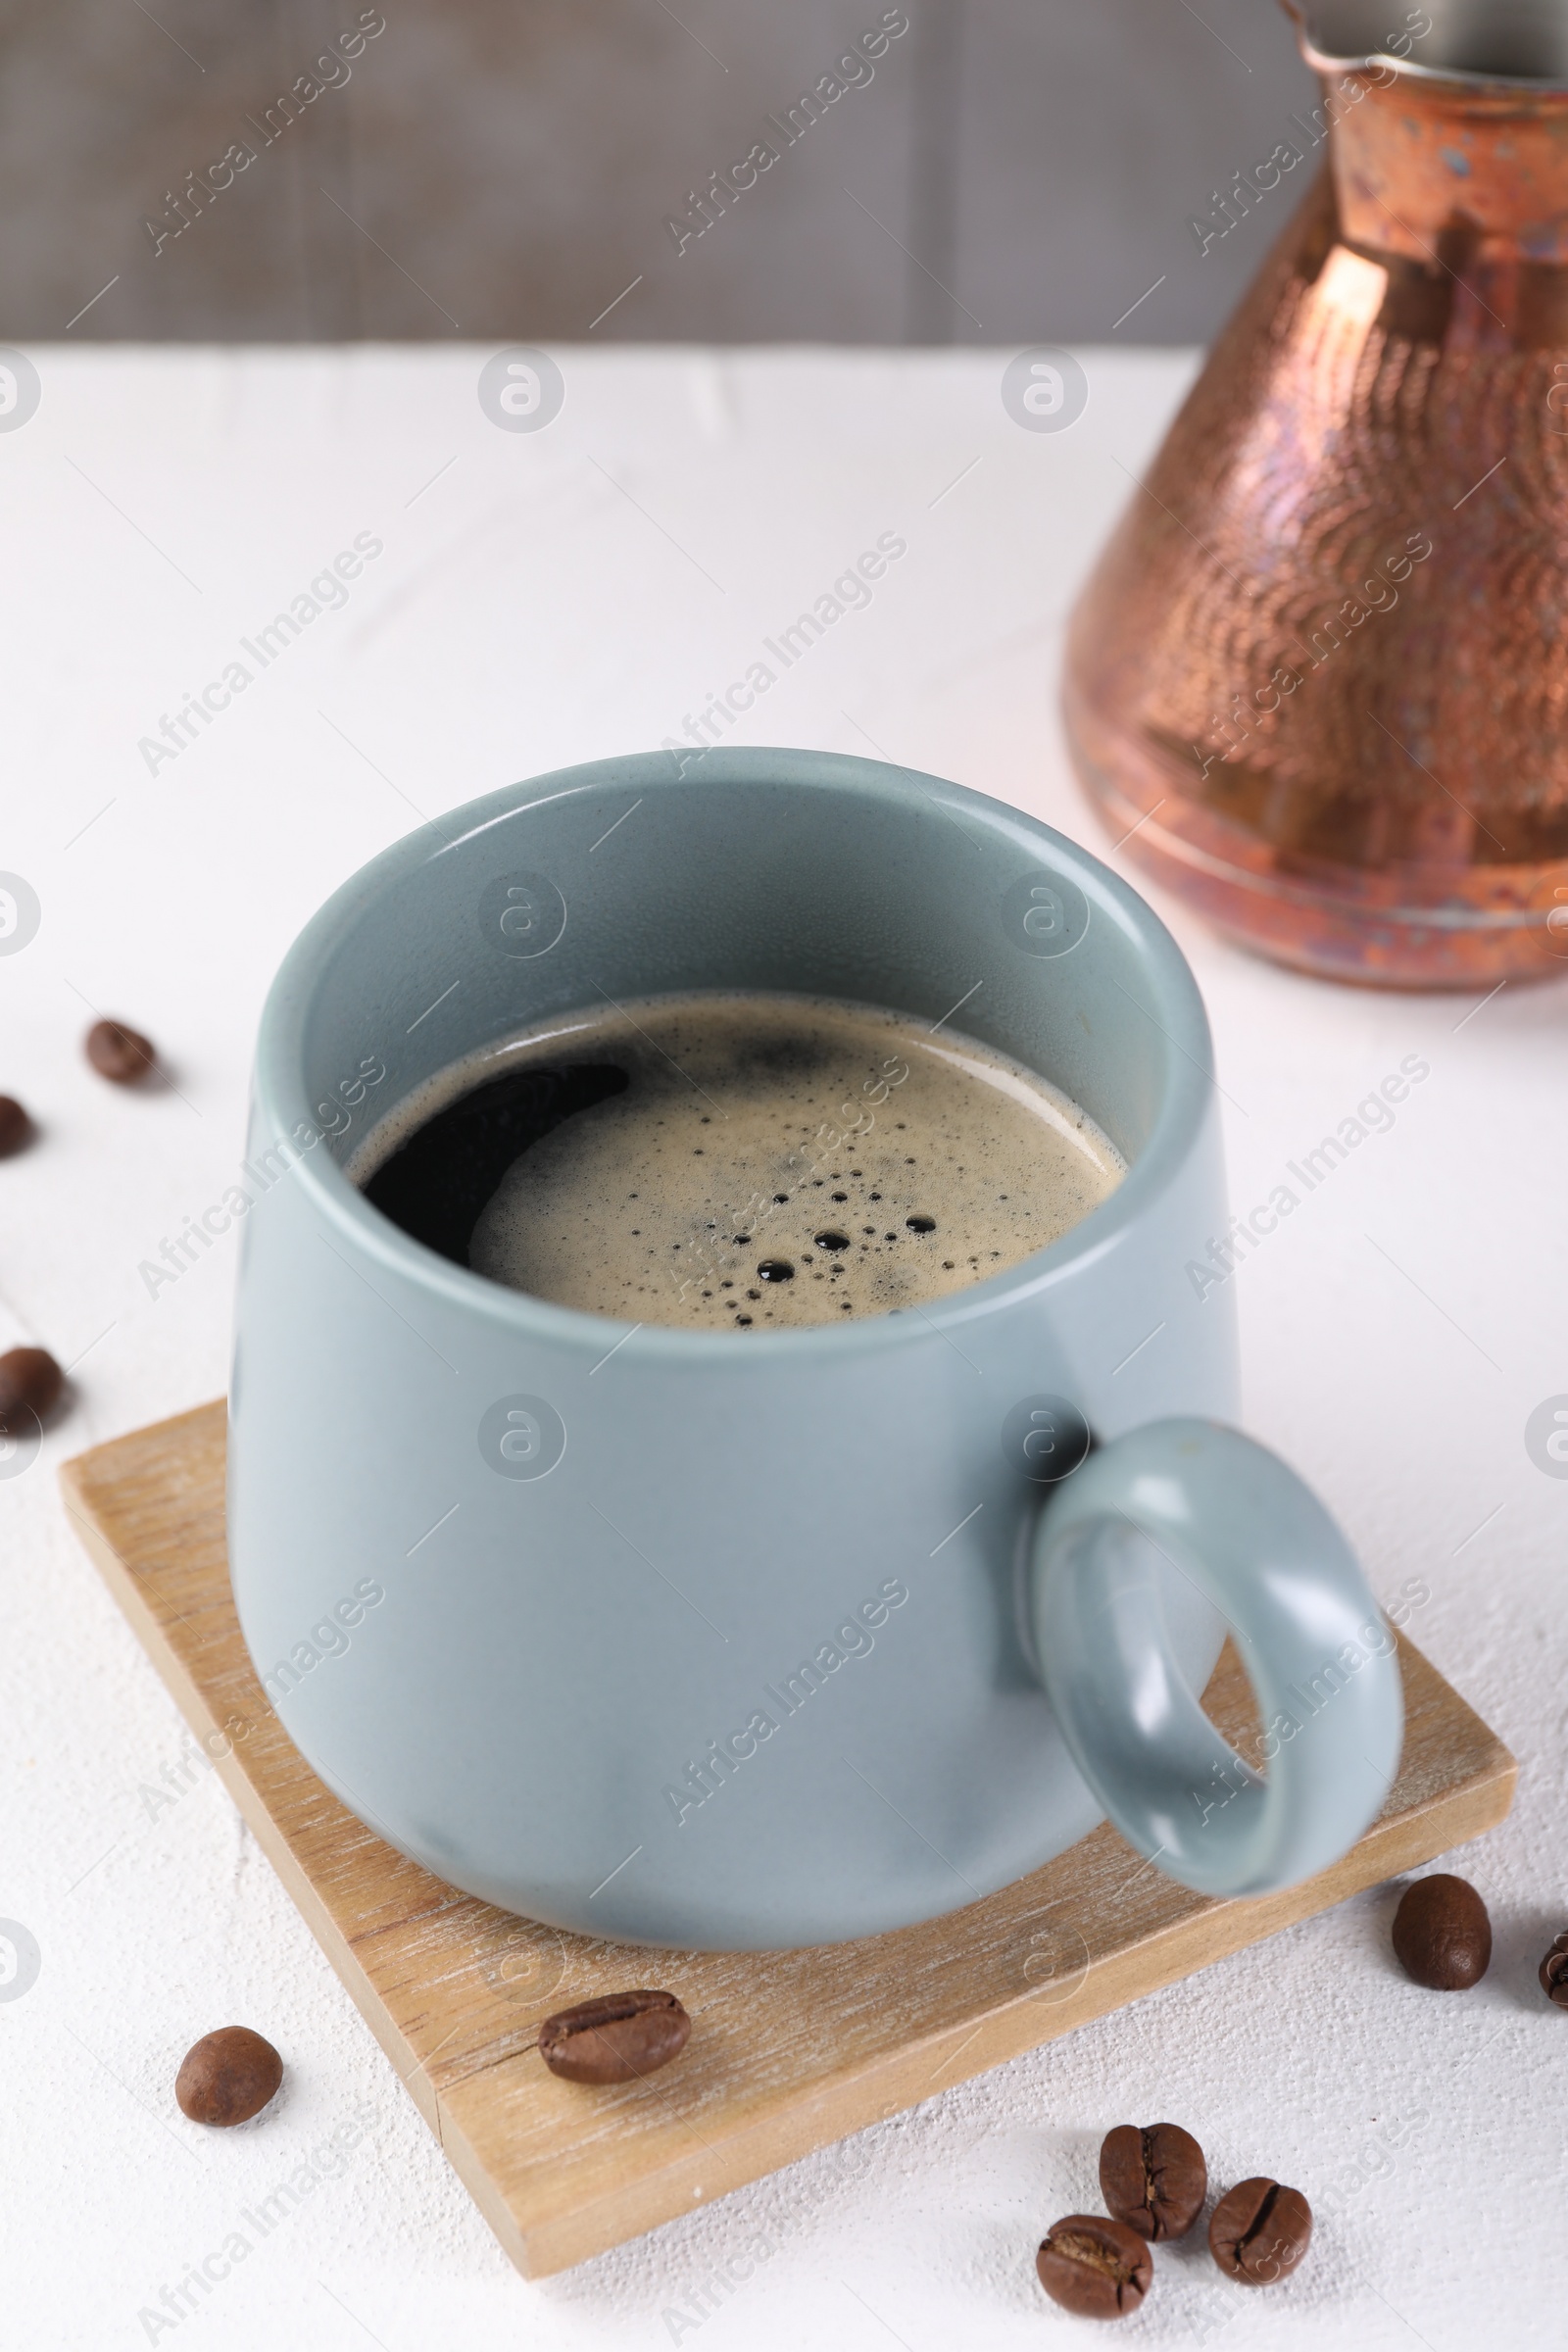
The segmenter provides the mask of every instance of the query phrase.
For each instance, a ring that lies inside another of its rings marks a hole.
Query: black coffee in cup
[[[656,999],[571,1013],[449,1066],[404,1102],[367,1139],[348,1169],[371,1200],[414,1238],[493,1280],[547,1299],[620,1320],[703,1329],[783,1329],[912,1309],[1008,1268],[1067,1231],[1114,1189],[1126,1166],[1107,1137],[1069,1097],[974,1039],[879,1008],[820,999],[723,993]]]

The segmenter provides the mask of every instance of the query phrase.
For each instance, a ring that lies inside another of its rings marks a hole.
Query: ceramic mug
[[[1329,1865],[1376,1817],[1396,1771],[1402,1713],[1394,1641],[1344,1537],[1289,1468],[1236,1431],[1237,1362],[1229,1286],[1195,1285],[1185,1268],[1227,1224],[1208,1024],[1190,969],[1152,910],[1095,858],[1015,809],[939,780],[858,760],[780,750],[609,760],[515,786],[427,826],[371,861],[329,901],[291,949],[268,1000],[258,1049],[230,1427],[229,1535],[235,1598],[256,1670],[299,1750],[363,1821],[455,1886],[562,1929],[680,1948],[767,1948],[858,1937],[955,1909],[1041,1866],[1108,1816],[1161,1870],[1214,1895],[1271,1890]],[[958,1026],[1063,1087],[1113,1139],[1129,1164],[1119,1189],[1048,1250],[910,1314],[747,1336],[617,1323],[508,1290],[432,1252],[386,1220],[343,1172],[368,1130],[422,1081],[490,1041],[584,1004],[702,988],[825,994]],[[1229,1625],[1258,1698],[1265,1773],[1237,1756],[1199,1704]]]

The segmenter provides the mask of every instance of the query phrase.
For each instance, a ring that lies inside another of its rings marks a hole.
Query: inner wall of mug
[[[1206,1039],[1195,988],[1169,937],[1131,892],[1060,836],[983,797],[873,763],[805,753],[710,753],[680,777],[666,755],[647,755],[570,772],[453,814],[371,864],[325,908],[300,944],[305,968],[284,976],[300,1112],[319,1127],[339,1167],[399,1101],[463,1055],[556,1015],[642,997],[707,989],[797,993],[870,1004],[978,1038],[1056,1084],[1093,1116],[1136,1170],[1184,1067],[1171,1051],[1171,1023],[1197,1025],[1186,1050],[1206,1067]]]

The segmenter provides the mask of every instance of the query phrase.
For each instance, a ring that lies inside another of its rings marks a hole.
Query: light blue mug
[[[1194,1285],[1185,1268],[1227,1224],[1209,1029],[1191,971],[1152,909],[1093,857],[1018,811],[932,777],[790,750],[603,760],[501,792],[409,837],[355,875],[304,930],[273,984],[261,1028],[249,1153],[262,1193],[246,1219],[231,1403],[229,1531],[235,1599],[257,1672],[302,1754],[361,1819],[457,1887],[562,1929],[680,1948],[767,1948],[858,1937],[957,1908],[1047,1863],[1105,1816],[1172,1877],[1214,1895],[1265,1892],[1330,1865],[1377,1816],[1396,1771],[1403,1716],[1393,1639],[1344,1537],[1288,1467],[1234,1430],[1238,1374],[1229,1289]],[[748,1336],[614,1323],[501,1288],[411,1240],[362,1196],[343,1169],[369,1127],[436,1071],[521,1027],[590,1004],[704,988],[825,994],[960,1026],[1064,1088],[1117,1143],[1130,1170],[1116,1192],[1050,1249],[916,1313]],[[1261,1774],[1230,1749],[1198,1702],[1229,1626],[1259,1702]]]

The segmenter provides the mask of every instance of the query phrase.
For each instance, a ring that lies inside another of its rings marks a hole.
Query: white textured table
[[[1250,961],[1162,906],[1199,972],[1217,1034],[1236,1204],[1247,1207],[1410,1054],[1431,1075],[1239,1272],[1250,1428],[1291,1455],[1346,1523],[1387,1599],[1415,1580],[1411,1634],[1521,1757],[1515,1816],[1457,1861],[1490,1900],[1497,1944],[1490,1977],[1466,1997],[1419,1991],[1389,1957],[1393,1890],[1363,1898],[577,2272],[531,2286],[514,2277],[182,1726],[63,1517],[52,1470],[69,1452],[219,1393],[226,1378],[231,1241],[151,1295],[137,1267],[233,1181],[251,1042],[266,983],[298,925],[348,872],[416,820],[525,774],[675,735],[884,532],[907,542],[866,608],[848,612],[735,722],[734,739],[878,753],[992,792],[1104,849],[1067,769],[1054,709],[1060,627],[1078,580],[1188,378],[1181,359],[1088,354],[1089,411],[1061,434],[1020,431],[1000,404],[1003,356],[560,354],[567,402],[542,432],[498,431],[475,398],[481,351],[36,354],[42,405],[0,444],[7,692],[0,861],[38,893],[38,935],[0,962],[0,1084],[34,1109],[42,1140],[0,1169],[0,1347],[35,1340],[76,1365],[74,1401],[24,1474],[0,1483],[0,1911],[36,1938],[37,1981],[1,2004],[9,2343],[38,2347],[505,2346],[1024,2346],[1076,2328],[1036,2287],[1032,2251],[1046,2224],[1096,2198],[1098,2140],[1114,2121],[1184,2121],[1225,2180],[1267,2170],[1306,2190],[1319,2223],[1299,2277],[1261,2295],[1222,2283],[1200,2247],[1162,2254],[1136,2339],[1152,2346],[1523,2348],[1563,2343],[1556,2210],[1568,2091],[1568,2024],[1536,1989],[1535,1963],[1568,1916],[1562,1567],[1568,1490],[1526,1453],[1526,1417],[1568,1384],[1564,996],[1513,987],[1485,1004],[1336,992]],[[258,2024],[290,2062],[278,2109],[233,2135],[205,2134],[172,2108],[172,2074],[192,2037],[230,2019]],[[77,1046],[91,1006],[145,1026],[170,1057],[177,1093],[121,1093],[87,1071]],[[244,649],[355,541],[381,551],[265,662]],[[176,757],[139,748],[216,681]]]

